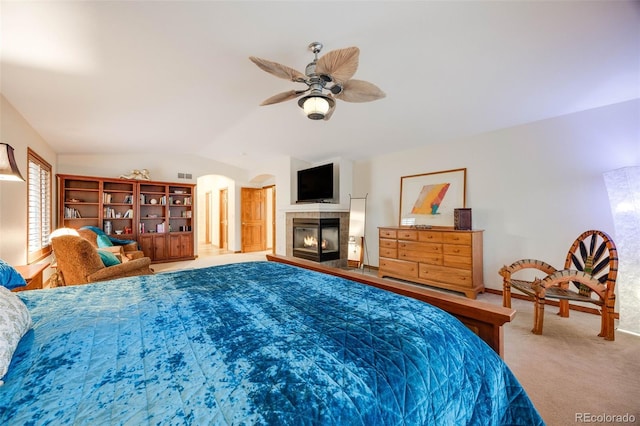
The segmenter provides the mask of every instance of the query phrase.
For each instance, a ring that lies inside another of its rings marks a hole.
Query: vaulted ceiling
[[[142,153],[160,149],[196,154],[246,168],[274,156],[291,156],[313,162],[340,156],[355,160],[425,144],[445,141],[633,99],[640,97],[640,1],[351,1],[329,2],[297,1],[77,1],[35,2],[1,1],[1,92],[57,152],[85,154],[119,151]],[[330,121],[313,121],[305,118],[295,100],[269,106],[258,106],[266,97],[301,86],[269,75],[249,61],[249,55],[268,59],[302,71],[313,56],[306,46],[319,40],[327,51],[350,46],[360,47],[360,63],[355,78],[373,82],[388,94],[385,99],[361,104],[340,102]]]

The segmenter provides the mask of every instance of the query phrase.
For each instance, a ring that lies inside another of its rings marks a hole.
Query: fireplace
[[[340,258],[340,218],[293,218],[293,256],[315,261],[320,262],[335,260]]]

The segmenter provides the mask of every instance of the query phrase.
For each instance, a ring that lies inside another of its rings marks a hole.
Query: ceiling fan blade
[[[263,101],[260,105],[262,106],[269,105],[282,102],[299,97],[299,96],[308,90],[291,90],[289,91],[280,93],[273,96]]]
[[[342,49],[335,50],[327,53],[318,59],[316,66],[316,73],[329,75],[338,83],[344,83],[354,75],[357,69],[359,60],[359,49],[356,47],[350,47]]]
[[[300,72],[294,69],[284,65],[271,61],[251,56],[249,59],[261,69],[277,77],[285,79],[296,82],[304,82],[306,77]]]
[[[373,84],[366,81],[351,79],[344,84],[342,92],[334,97],[347,102],[368,102],[377,100],[385,97],[386,95],[380,88]]]

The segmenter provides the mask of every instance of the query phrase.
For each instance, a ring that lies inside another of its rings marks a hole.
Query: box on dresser
[[[391,277],[463,293],[470,298],[475,299],[478,293],[484,291],[482,242],[483,230],[457,230],[445,227],[440,228],[418,229],[407,227],[379,227],[379,277]]]

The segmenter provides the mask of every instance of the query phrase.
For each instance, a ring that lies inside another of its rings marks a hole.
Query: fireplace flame
[[[318,241],[316,240],[318,239],[313,236],[309,235],[304,237],[303,241],[304,247],[317,247],[318,245]],[[326,249],[327,247],[327,241],[323,239],[322,242],[322,249]]]
[[[317,247],[317,240],[315,237],[311,236],[305,236],[303,242],[305,247]]]

